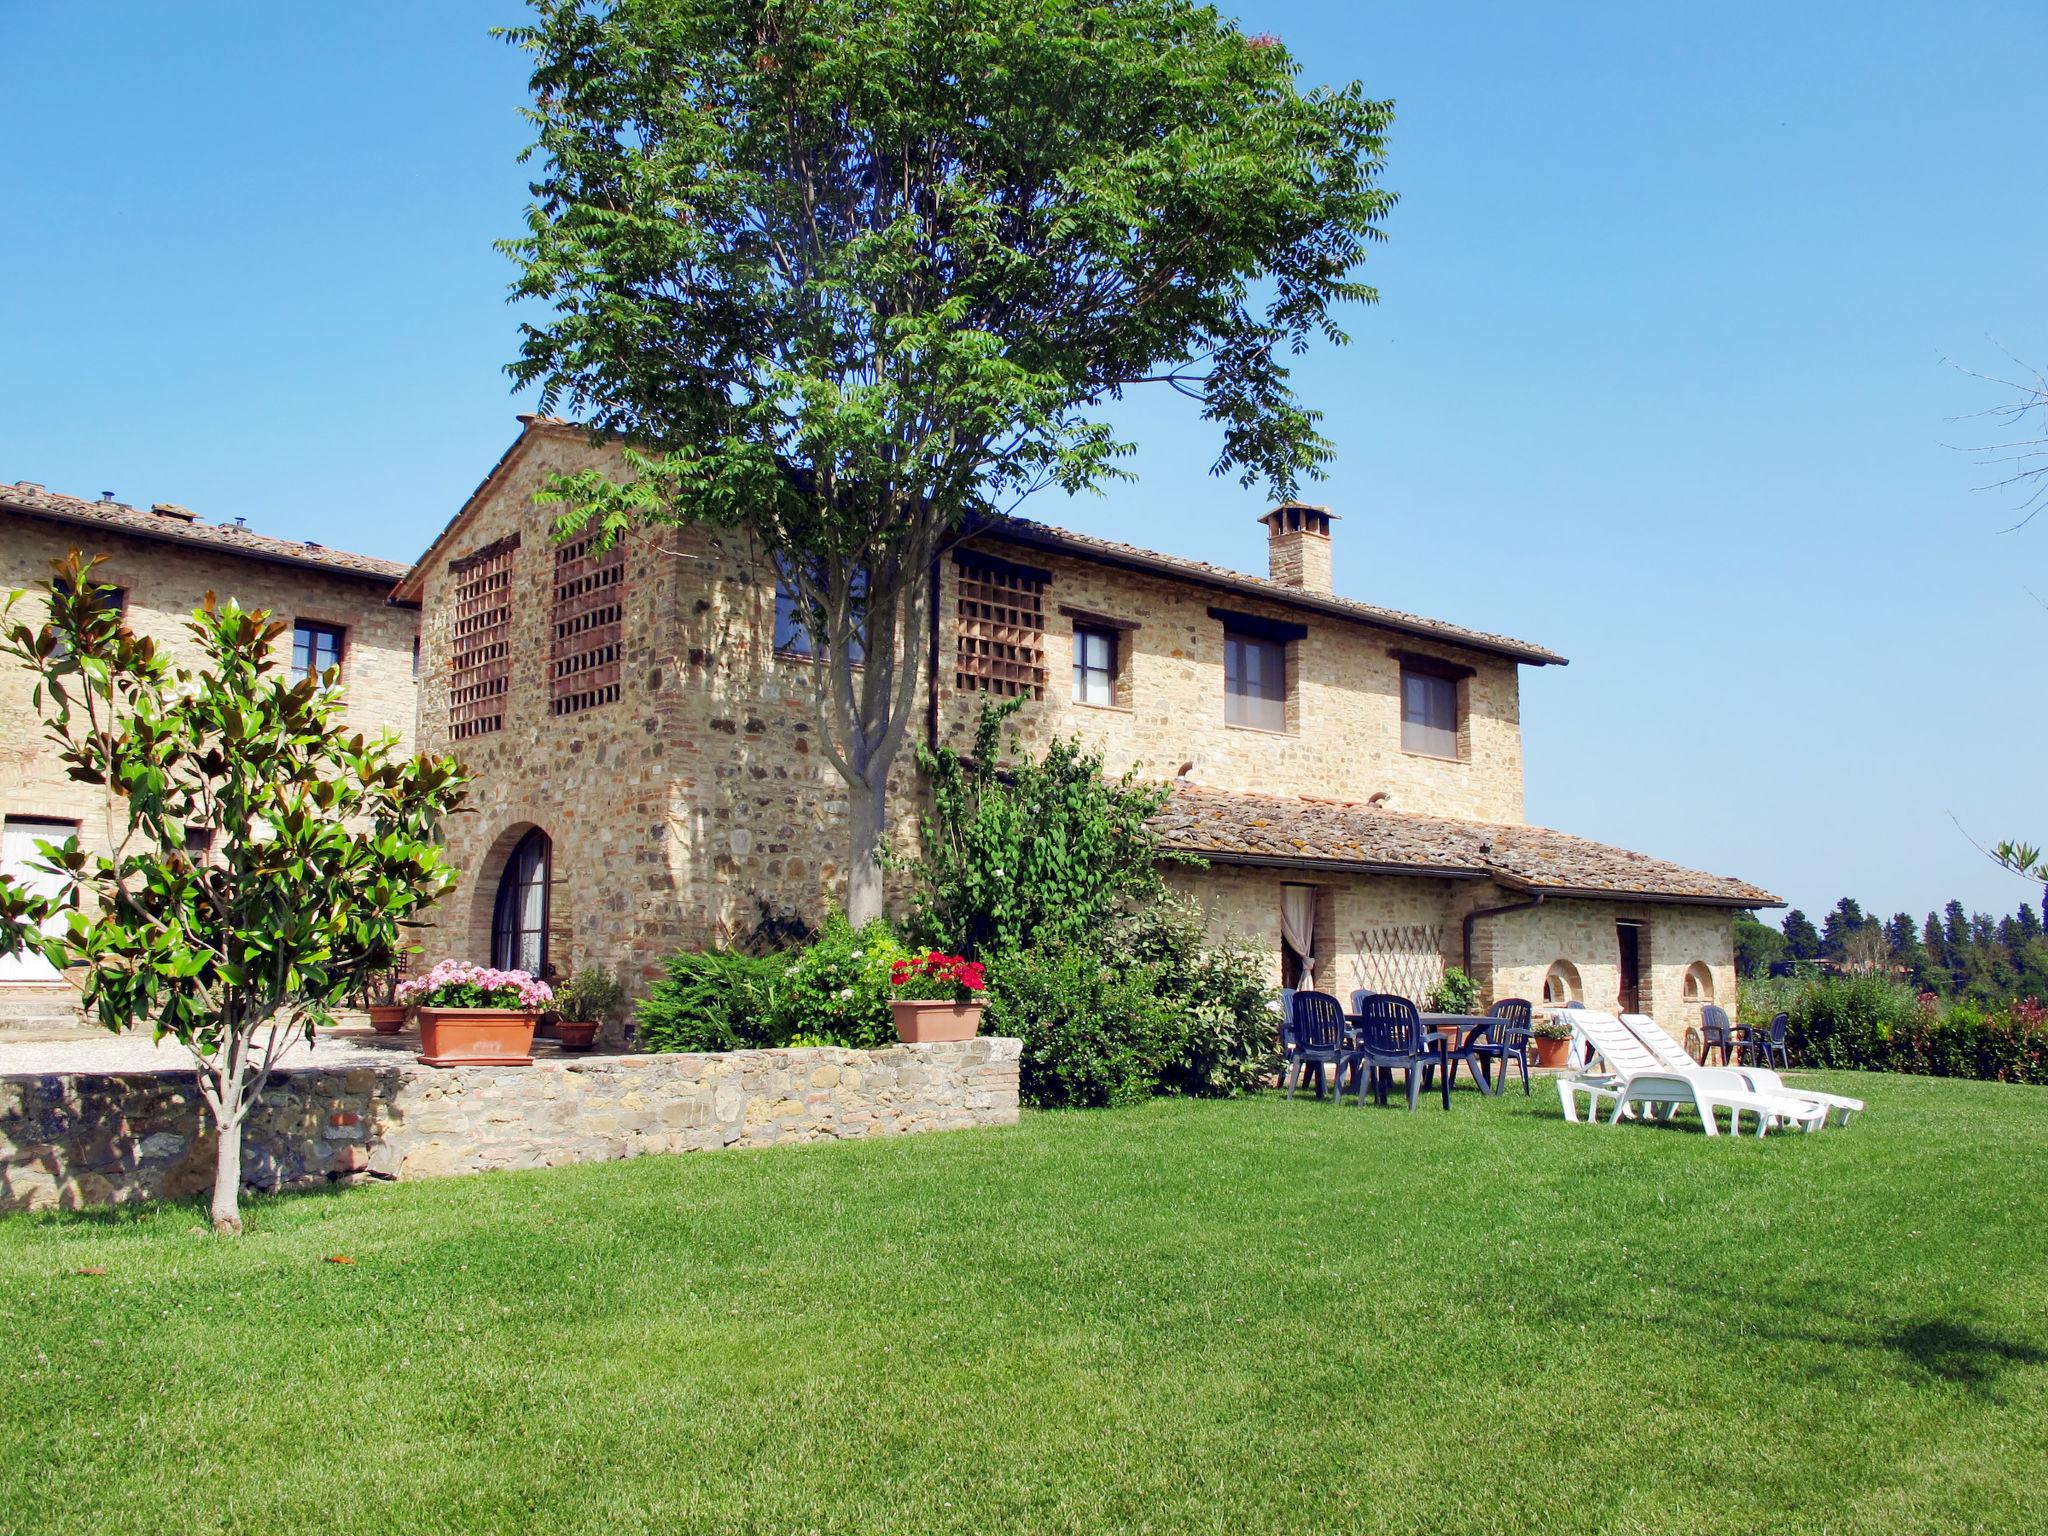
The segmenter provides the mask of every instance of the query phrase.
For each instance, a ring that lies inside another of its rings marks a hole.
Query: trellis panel
[[[962,566],[958,573],[956,685],[960,690],[988,691],[1003,696],[1027,695],[1042,700],[1046,681],[1044,600],[1045,582],[1012,570]]]
[[[1403,997],[1421,1007],[1445,977],[1439,927],[1430,924],[1387,925],[1354,931],[1352,939],[1361,987],[1375,992]]]
[[[618,543],[602,554],[593,552],[596,534],[590,534],[557,547],[552,609],[551,712],[558,717],[612,702],[620,696],[623,625],[624,546]]]
[[[513,561],[519,542],[516,534],[451,564],[450,573],[455,583],[449,685],[450,739],[461,741],[501,729],[510,674],[509,640]]]

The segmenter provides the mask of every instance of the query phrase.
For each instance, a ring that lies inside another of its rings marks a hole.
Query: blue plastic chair
[[[1705,1004],[1701,1012],[1702,1064],[1707,1064],[1716,1048],[1721,1051],[1723,1065],[1728,1065],[1732,1060],[1736,1044],[1736,1038],[1726,1011],[1714,1004]]]
[[[1290,1021],[1293,1037],[1293,1056],[1288,1065],[1287,1097],[1291,1099],[1300,1081],[1312,1067],[1316,1073],[1317,1097],[1322,1098],[1327,1068],[1333,1098],[1337,1092],[1341,1067],[1348,1050],[1344,1012],[1337,999],[1317,991],[1297,990],[1290,1001]]]
[[[1458,1063],[1466,1063],[1484,1093],[1495,1094],[1504,1086],[1507,1066],[1514,1061],[1519,1067],[1526,1094],[1531,1092],[1528,1059],[1531,1031],[1532,1005],[1524,999],[1512,999],[1499,1001],[1488,1011],[1487,1022],[1468,1035],[1463,1045],[1450,1053],[1448,1069],[1454,1081]]]
[[[1363,1103],[1367,1074],[1371,1076],[1376,1103],[1385,1106],[1392,1070],[1404,1071],[1410,1112],[1417,1108],[1419,1093],[1440,1072],[1443,1109],[1450,1109],[1450,1083],[1445,1043],[1435,1030],[1426,1029],[1414,1004],[1405,998],[1383,994],[1366,995],[1356,1012],[1361,1038],[1355,1052],[1359,1101]]]
[[[1753,1048],[1762,1058],[1763,1063],[1789,1069],[1789,1053],[1786,1040],[1789,1023],[1789,1013],[1777,1012],[1766,1030],[1753,1041]]]

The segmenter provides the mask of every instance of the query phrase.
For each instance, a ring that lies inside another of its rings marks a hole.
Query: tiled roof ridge
[[[127,535],[253,559],[290,564],[344,576],[395,584],[410,568],[404,563],[330,548],[314,541],[295,541],[264,534],[235,523],[202,523],[187,509],[163,502],[146,509],[115,500],[94,500],[51,491],[38,482],[19,481],[13,484],[0,483],[0,508],[80,526],[99,526]]]

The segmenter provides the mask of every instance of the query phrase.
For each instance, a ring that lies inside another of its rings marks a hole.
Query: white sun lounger
[[[1732,1069],[1670,1064],[1614,1015],[1574,1009],[1568,1013],[1588,1061],[1598,1060],[1602,1070],[1560,1075],[1558,1087],[1565,1118],[1577,1122],[1577,1095],[1586,1095],[1588,1123],[1598,1118],[1599,1101],[1610,1098],[1615,1104],[1608,1123],[1616,1123],[1640,1110],[1647,1119],[1669,1119],[1688,1104],[1697,1112],[1707,1135],[1718,1135],[1717,1114],[1727,1109],[1731,1132],[1739,1134],[1743,1112],[1754,1115],[1758,1137],[1780,1122],[1798,1124],[1811,1133],[1826,1116],[1825,1106],[1788,1092],[1759,1092]]]
[[[1823,1092],[1803,1085],[1786,1083],[1774,1069],[1751,1067],[1738,1067],[1733,1069],[1759,1093],[1780,1093],[1817,1102],[1827,1112],[1823,1120],[1846,1126],[1851,1115],[1864,1110],[1865,1102],[1854,1097]]]
[[[1860,1099],[1826,1093],[1803,1085],[1786,1083],[1777,1072],[1769,1068],[1737,1066],[1733,1069],[1754,1092],[1767,1097],[1780,1096],[1823,1106],[1822,1125],[1832,1118],[1836,1124],[1846,1125],[1851,1115],[1866,1107]],[[1619,1019],[1661,1063],[1676,1070],[1697,1070],[1705,1064],[1696,1062],[1650,1017],[1639,1014],[1622,1014]]]

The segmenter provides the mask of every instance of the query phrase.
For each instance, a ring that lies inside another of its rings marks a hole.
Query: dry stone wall
[[[614,1160],[641,1155],[1014,1124],[1018,1118],[1018,1040],[985,1037],[965,1042],[897,1046],[873,1051],[812,1048],[724,1053],[602,1057],[517,1068],[369,1065],[282,1072],[272,1081],[245,1128],[244,1179],[251,1189],[275,1190],[369,1177],[403,1179]],[[211,1187],[213,1148],[191,1072],[129,1073],[0,1077],[0,1211],[90,1207],[192,1196]]]

